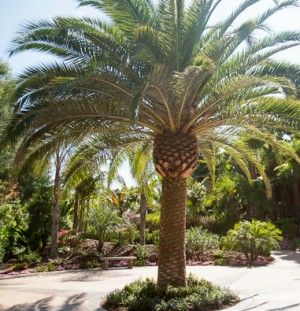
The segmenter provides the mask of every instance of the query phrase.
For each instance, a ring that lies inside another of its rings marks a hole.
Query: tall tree
[[[33,170],[38,174],[44,172],[45,168],[53,172],[53,190],[52,211],[51,234],[50,252],[49,253],[50,257],[54,258],[58,256],[58,236],[60,219],[62,178],[63,171],[66,160],[69,155],[71,148],[72,147],[65,142],[67,141],[60,140],[60,137],[49,135],[41,144],[41,142],[34,144],[30,150],[24,150],[22,143],[16,152],[15,162],[16,168],[19,174],[27,173]]]
[[[12,98],[14,87],[14,83],[10,76],[9,69],[5,63],[0,60],[0,136],[4,130],[6,125],[9,121],[13,111],[13,103]],[[1,148],[0,153],[0,163],[2,164],[0,168],[0,179],[4,180],[8,180],[11,176],[10,171],[10,166],[12,163],[14,158],[15,148],[7,147],[5,148]]]
[[[300,44],[300,35],[297,31],[270,32],[266,24],[267,20],[281,9],[298,6],[298,0],[284,0],[274,2],[271,7],[254,18],[245,21],[239,18],[247,9],[262,0],[244,0],[220,22],[215,23],[212,16],[223,0],[193,0],[189,4],[182,0],[161,0],[154,2],[147,0],[79,0],[81,6],[92,5],[106,14],[110,18],[56,18],[51,21],[30,22],[13,41],[12,54],[30,50],[45,51],[60,58],[59,62],[26,69],[20,77],[15,95],[17,102],[15,114],[7,131],[7,139],[13,141],[24,134],[21,149],[25,151],[33,144],[45,140],[51,133],[61,133],[70,139],[99,133],[122,144],[128,140],[153,143],[153,157],[156,170],[162,178],[162,188],[158,280],[159,287],[186,285],[185,251],[186,193],[186,180],[192,173],[197,163],[198,153],[210,163],[215,146],[220,146],[235,158],[247,176],[251,177],[247,164],[252,161],[256,165],[260,175],[265,176],[253,153],[244,145],[235,143],[236,137],[244,131],[263,141],[267,140],[275,149],[280,148],[297,159],[293,151],[272,136],[273,128],[292,130],[299,129],[299,102],[285,96],[296,91],[287,74],[292,65],[286,64],[279,77],[275,74],[279,64],[269,59],[276,53]],[[263,37],[255,38],[256,30],[267,30]]]
[[[149,150],[149,146],[144,147],[137,149],[135,153],[130,156],[129,160],[132,173],[133,176],[137,182],[138,189],[140,194],[140,244],[145,246],[145,239],[146,219],[148,208],[148,203],[153,193],[158,180],[157,179],[154,168],[151,161],[151,153],[148,151],[152,151],[151,149]]]
[[[137,189],[139,193],[140,211],[140,242],[143,246],[145,243],[145,236],[146,222],[147,208],[148,202],[153,192],[158,180],[155,171],[153,164],[151,160],[152,148],[152,144],[147,143],[145,144],[129,144],[129,147],[125,148],[114,148],[110,162],[108,174],[108,180],[109,184],[118,177],[117,173],[121,165],[125,163],[124,160],[129,160],[129,165],[131,173],[137,184]]]

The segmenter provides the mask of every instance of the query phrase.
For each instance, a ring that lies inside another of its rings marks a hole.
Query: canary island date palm
[[[57,134],[76,139],[99,133],[107,138],[118,138],[120,146],[129,139],[138,142],[153,141],[153,158],[155,167],[162,180],[161,212],[158,281],[160,287],[171,285],[177,286],[186,284],[185,258],[186,180],[193,172],[199,154],[209,162],[217,145],[231,153],[241,164],[253,160],[254,156],[240,145],[235,145],[235,138],[241,133],[248,133],[261,140],[265,140],[276,149],[281,148],[287,153],[292,153],[289,148],[273,138],[272,131],[277,128],[292,131],[299,130],[299,104],[294,97],[296,89],[288,71],[293,65],[279,63],[269,59],[276,53],[300,44],[300,33],[293,31],[274,33],[267,26],[267,20],[281,9],[298,6],[297,0],[270,1],[270,8],[247,20],[238,17],[261,0],[244,0],[220,22],[214,22],[213,13],[226,0],[157,0],[79,0],[81,6],[90,5],[105,13],[105,18],[71,18],[56,18],[50,21],[30,22],[13,40],[12,54],[30,50],[46,52],[58,57],[59,61],[26,69],[20,77],[15,95],[17,102],[14,116],[7,130],[7,138],[13,141],[22,136],[21,154],[25,154],[35,142]]]

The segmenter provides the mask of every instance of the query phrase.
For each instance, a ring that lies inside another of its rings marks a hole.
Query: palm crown
[[[272,33],[266,25],[267,19],[280,10],[298,5],[297,0],[274,1],[274,5],[256,17],[239,23],[240,14],[261,0],[245,0],[221,22],[213,23],[212,15],[224,0],[194,0],[188,5],[182,0],[162,0],[153,2],[149,0],[79,0],[80,6],[91,5],[106,13],[109,19],[75,18],[57,18],[53,20],[30,23],[20,32],[13,42],[12,54],[28,50],[44,51],[59,57],[59,62],[27,69],[20,77],[15,95],[18,103],[13,120],[8,128],[8,138],[13,140],[24,134],[19,153],[24,154],[37,142],[48,142],[47,148],[60,140],[77,140],[100,133],[102,138],[120,145],[145,141],[153,142],[153,153],[156,170],[163,178],[162,218],[161,227],[163,232],[178,230],[178,243],[182,244],[184,220],[176,228],[171,224],[176,221],[185,202],[175,195],[174,202],[167,202],[173,190],[185,196],[185,186],[182,182],[194,171],[199,151],[208,164],[213,156],[215,146],[219,146],[235,158],[246,174],[250,176],[245,162],[255,162],[262,175],[264,170],[258,164],[253,153],[245,144],[237,143],[235,138],[241,133],[250,134],[295,157],[290,149],[270,134],[277,128],[292,132],[299,129],[299,103],[294,99],[297,92],[299,66],[269,59],[276,53],[300,44],[300,33],[291,31]],[[167,271],[176,265],[170,258],[167,245],[168,235],[161,233],[159,285],[185,283],[183,261],[177,261],[177,273],[167,275]],[[256,40],[254,35],[257,30],[267,33]],[[174,217],[168,212],[168,208],[178,209]],[[182,254],[182,249],[174,249],[175,254]],[[166,181],[172,184],[171,191]]]

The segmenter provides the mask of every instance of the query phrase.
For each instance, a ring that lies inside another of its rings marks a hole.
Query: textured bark
[[[166,133],[156,136],[154,142],[154,148],[153,155],[155,167],[158,173],[163,177],[177,177],[186,178],[190,176],[194,170],[196,165],[197,155],[198,157],[197,148],[197,140],[192,134],[186,133],[177,132],[175,133]]]
[[[79,217],[78,232],[82,233],[84,228],[84,212],[85,208],[84,204],[81,204],[79,213]]]
[[[294,177],[293,180],[293,194],[294,202],[295,212],[295,216],[299,221],[300,219],[300,178],[298,177]]]
[[[61,169],[61,163],[59,157],[59,152],[57,153],[56,162],[56,167],[54,183],[54,197],[52,213],[52,227],[50,254],[50,258],[54,258],[58,256],[58,233],[59,229],[60,211],[60,207],[61,185],[61,175],[60,177]]]
[[[80,208],[80,197],[78,192],[76,190],[75,199],[74,205],[73,222],[73,230],[76,234],[78,231],[78,215]]]
[[[159,256],[158,279],[158,286],[162,288],[169,285],[178,286],[186,286],[186,266],[185,243],[186,217],[186,178],[192,174],[196,166],[198,154],[198,146],[196,137],[189,133],[175,132],[177,133],[165,133],[155,137],[153,155],[155,167],[158,173],[163,177],[162,182],[161,214],[160,225]]]
[[[145,194],[142,190],[141,194],[140,203],[140,243],[141,245],[145,245],[145,235],[146,221],[147,207],[147,203]]]
[[[161,213],[160,228],[159,253],[158,278],[158,287],[165,287],[169,285],[178,286],[186,286],[186,265],[185,242],[186,216],[185,202],[186,200],[186,180],[179,178],[168,177],[163,178],[162,185]]]

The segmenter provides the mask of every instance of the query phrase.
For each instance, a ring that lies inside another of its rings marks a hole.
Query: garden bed
[[[176,287],[169,286],[165,289],[160,289],[153,280],[147,279],[144,281],[136,281],[124,287],[123,289],[114,291],[108,295],[103,303],[103,307],[110,311],[125,311],[129,310],[134,311],[147,311],[158,310],[162,311],[171,310],[185,311],[208,310],[215,310],[230,306],[238,302],[239,300],[237,296],[228,289],[222,288],[211,283],[205,280],[198,280],[191,276],[189,276],[186,287]]]
[[[64,256],[54,260],[50,260],[38,263],[26,263],[13,261],[0,265],[0,275],[8,275],[6,276],[41,272],[45,272],[82,269],[97,268],[101,268],[100,255],[96,252],[91,252],[89,253],[78,254],[71,253],[67,256]],[[246,266],[264,266],[275,260],[272,256],[269,257],[259,256],[256,261],[249,263],[245,255],[237,252],[226,252],[206,251],[200,254],[192,256],[187,256],[187,265],[192,266],[222,265],[231,266],[237,266],[241,267]],[[112,256],[128,256],[132,255],[136,256],[135,247],[134,245],[122,246],[110,245],[108,247],[114,249],[114,252],[106,254]],[[146,246],[150,251],[147,259],[143,261],[143,265],[139,262],[135,262],[135,265],[154,266],[158,264],[158,258],[155,246],[151,245]],[[110,267],[123,267],[127,266],[127,262],[120,261],[110,262]]]

